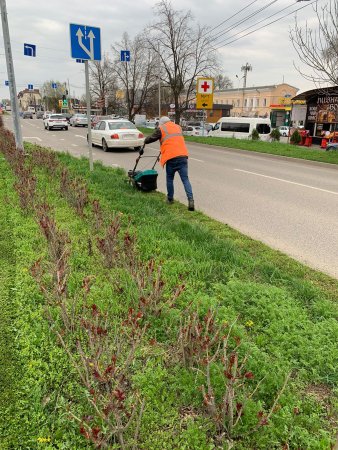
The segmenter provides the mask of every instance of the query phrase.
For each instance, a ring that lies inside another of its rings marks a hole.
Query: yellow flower
[[[254,325],[254,322],[252,320],[248,320],[245,325],[250,328]]]
[[[37,441],[40,443],[48,443],[52,440],[51,439],[50,437],[46,438],[42,437],[38,437]]]

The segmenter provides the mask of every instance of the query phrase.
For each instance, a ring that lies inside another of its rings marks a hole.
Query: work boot
[[[189,199],[188,204],[188,210],[190,211],[194,211],[195,209],[194,205],[194,201],[193,199]]]
[[[173,204],[174,202],[174,200],[172,199],[167,198],[166,203],[169,204]]]

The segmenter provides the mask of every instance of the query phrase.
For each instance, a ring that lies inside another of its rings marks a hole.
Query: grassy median
[[[191,449],[235,448],[239,450],[277,448],[329,450],[337,429],[338,282],[291,259],[198,212],[190,213],[178,202],[168,208],[162,193],[140,193],[128,184],[125,172],[95,163],[94,173],[88,173],[88,161],[61,154],[46,159],[33,157],[42,149],[27,143],[26,167],[31,164],[37,181],[34,206],[24,211],[19,208],[25,198],[24,183],[11,190],[14,181],[8,163],[1,157],[0,166],[7,188],[2,184],[1,209],[10,209],[12,219],[4,229],[8,250],[15,248],[15,259],[8,251],[3,254],[9,268],[8,282],[16,298],[11,303],[11,321],[5,320],[0,342],[2,358],[9,374],[20,365],[16,382],[3,375],[8,393],[0,396],[0,411],[11,409],[11,418],[6,425],[6,439],[0,438],[1,448],[54,448],[65,449],[84,448]],[[67,259],[55,273],[50,253],[54,239],[45,230],[52,216],[57,224],[58,246],[65,245],[61,257]],[[36,275],[41,266],[48,272]],[[84,203],[84,185],[89,192]],[[102,355],[110,355],[110,365]],[[57,170],[50,162],[58,160]],[[74,198],[74,190],[82,195]]]

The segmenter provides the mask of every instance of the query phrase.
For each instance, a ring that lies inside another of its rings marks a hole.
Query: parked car
[[[290,127],[286,126],[279,126],[278,129],[281,135],[282,136],[287,137],[285,136],[289,136],[290,132]]]
[[[88,126],[88,120],[86,115],[85,114],[75,113],[70,119],[70,123],[69,121],[70,126],[75,126],[73,127],[80,126],[84,126],[82,127]]]
[[[326,147],[326,151],[334,150],[332,151],[338,151],[338,143],[328,143]]]
[[[43,115],[43,119],[49,118],[48,117],[52,114],[54,114],[50,111],[45,111]]]
[[[97,145],[102,147],[103,151],[107,151],[111,148],[121,148],[132,147],[137,151],[139,151],[144,142],[144,135],[138,130],[134,124],[127,120],[123,119],[109,119],[107,120],[102,120],[97,123],[92,131],[92,141],[93,145]]]
[[[102,120],[107,120],[111,118],[111,116],[97,115],[95,115],[91,117],[91,127],[94,128],[98,122],[100,122]]]
[[[125,119],[116,115],[112,114],[113,115],[97,115],[93,116],[91,120],[91,125],[93,129],[97,123],[102,120],[120,120],[120,119],[129,121],[127,120],[129,119]]]
[[[55,129],[61,129],[68,130],[68,123],[66,118],[61,114],[50,114],[48,118],[44,119],[44,128],[48,130]]]
[[[33,113],[30,111],[24,111],[22,115],[22,118],[25,119],[30,118],[28,119],[33,119]]]
[[[63,115],[66,119],[69,125],[70,121],[70,120],[73,115],[74,114],[68,113],[62,113],[62,117]]]
[[[203,128],[200,126],[186,126],[182,128],[183,135],[188,136],[207,136],[208,132],[205,128],[203,133]]]
[[[43,119],[44,113],[44,111],[37,111],[36,114],[36,118],[39,119]]]
[[[158,122],[157,122],[154,120],[147,120],[146,125],[147,128],[154,129],[158,126]]]

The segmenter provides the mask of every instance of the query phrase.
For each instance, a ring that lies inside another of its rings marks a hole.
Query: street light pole
[[[88,123],[87,127],[88,131],[88,145],[89,159],[90,171],[93,171],[93,160],[92,143],[91,122],[91,102],[89,84],[89,65],[88,60],[85,60],[85,69],[86,89],[86,93],[87,113],[87,117]]]
[[[159,110],[159,120],[161,117],[161,76],[160,78],[161,72],[161,68],[160,61],[161,63],[160,54],[160,44],[158,41],[158,53],[159,61],[158,68],[159,66],[158,77],[158,92],[159,102],[158,106]]]
[[[12,114],[16,146],[17,149],[22,150],[24,149],[21,129],[19,117],[19,108],[16,89],[14,68],[11,47],[7,14],[6,4],[6,0],[0,0],[0,6],[2,25],[5,51],[10,94]]]

